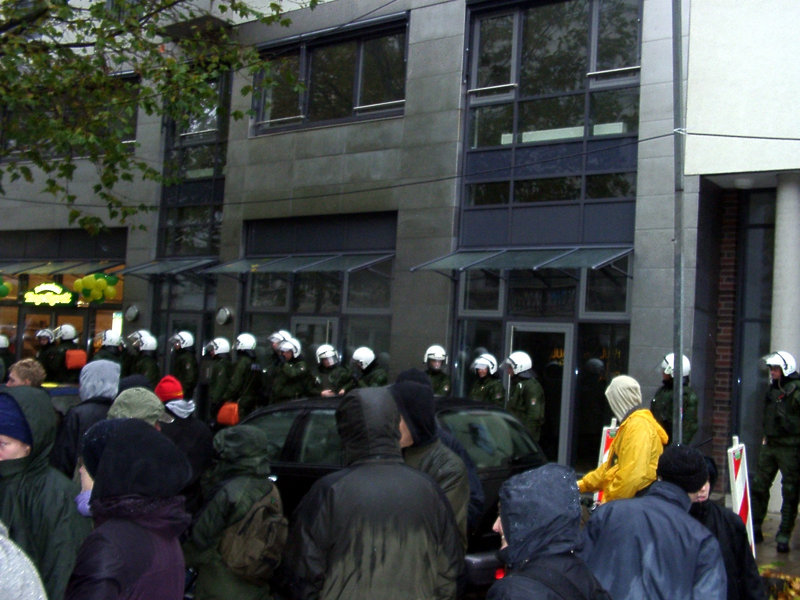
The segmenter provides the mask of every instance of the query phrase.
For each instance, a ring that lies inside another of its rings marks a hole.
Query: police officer
[[[534,440],[539,443],[541,430],[544,421],[545,403],[543,388],[533,375],[532,361],[529,355],[523,351],[514,351],[505,359],[504,364],[511,379],[510,384],[508,410],[518,418],[528,430]]]
[[[274,403],[302,398],[314,395],[314,378],[301,354],[301,343],[294,336],[279,342],[278,349],[285,361],[279,368],[272,382],[272,389],[271,402]]]
[[[108,329],[101,332],[95,336],[97,350],[93,355],[91,361],[102,360],[109,360],[121,365],[124,345],[123,345],[121,336],[113,330]]]
[[[221,337],[217,337],[204,346],[204,351],[212,360],[211,370],[209,380],[208,400],[211,420],[215,422],[217,414],[224,401],[224,396],[230,381],[232,366],[230,356],[230,342],[225,338]]]
[[[470,368],[475,374],[477,378],[470,390],[469,395],[470,400],[478,402],[494,404],[502,406],[504,404],[505,392],[503,385],[498,376],[498,364],[496,359],[491,353],[482,353],[473,362]]]
[[[157,352],[158,343],[155,337],[147,330],[139,330],[128,336],[133,352],[133,360],[131,361],[130,374],[140,374],[146,376],[152,390],[157,385],[161,378],[161,372],[158,365],[156,352]]]
[[[662,385],[656,393],[650,404],[650,409],[653,415],[669,436],[670,442],[677,442],[677,439],[673,439],[672,427],[673,423],[674,353],[668,353],[661,362],[662,380]],[[698,426],[698,397],[689,383],[691,364],[687,356],[682,356],[683,399],[682,444],[688,445],[696,433]]]
[[[45,369],[47,382],[56,382],[58,378],[59,365],[58,360],[58,351],[53,330],[47,328],[37,330],[36,336],[39,346],[39,348],[35,356],[36,360],[41,363]]]
[[[4,335],[0,335],[0,382],[6,382],[8,378],[9,369],[14,360],[14,356],[11,354],[9,346],[9,341],[8,337]]]
[[[257,342],[255,336],[249,333],[240,333],[234,343],[234,349],[236,353],[236,359],[232,369],[230,380],[224,394],[224,401],[239,402],[239,419],[243,418],[263,403],[263,375],[261,367],[256,360],[255,350]]]
[[[351,374],[348,368],[340,363],[340,357],[338,352],[331,344],[321,344],[315,352],[317,364],[316,372],[314,374],[314,385],[312,391],[314,395],[329,396],[339,395],[339,393],[351,378]]]
[[[172,346],[173,352],[169,373],[180,381],[183,391],[183,397],[190,401],[193,397],[195,388],[198,382],[199,376],[199,370],[197,358],[195,354],[194,346],[195,342],[194,337],[189,331],[180,331],[172,336],[169,340]]]
[[[57,357],[58,371],[56,377],[56,381],[63,383],[78,383],[81,365],[77,368],[67,363],[67,352],[71,350],[79,350],[78,335],[76,328],[69,323],[65,323],[57,328],[54,333],[59,342],[57,348]],[[83,362],[85,365],[85,352],[83,355]]]
[[[797,372],[795,358],[786,351],[776,351],[763,358],[769,370],[769,386],[765,399],[763,423],[763,437],[752,487],[753,525],[757,543],[763,540],[761,528],[767,509],[771,484],[779,470],[782,478],[781,485],[782,500],[780,525],[776,535],[777,551],[782,553],[789,552],[789,543],[797,514],[800,497],[800,376]]]
[[[357,387],[378,387],[388,385],[388,374],[379,364],[373,350],[365,346],[356,348],[353,353],[351,362],[353,367],[351,373],[351,379],[344,388],[344,393]]]
[[[423,360],[426,366],[426,373],[430,379],[434,394],[437,396],[449,396],[451,388],[451,381],[449,375],[443,371],[443,367],[447,364],[447,352],[441,345],[432,345],[426,351]]]

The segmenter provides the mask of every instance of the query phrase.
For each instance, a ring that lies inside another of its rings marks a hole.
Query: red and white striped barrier
[[[602,434],[598,463],[598,467],[601,465],[607,460],[610,447],[616,435],[618,427],[616,418],[612,418],[610,426],[604,426]],[[600,490],[594,493],[594,501],[598,504],[602,503],[603,494],[603,490]]]
[[[744,444],[739,442],[738,436],[733,436],[732,446],[727,451],[730,484],[731,488],[732,510],[739,515],[746,527],[749,543],[755,558],[755,549],[751,510],[748,474],[747,470],[746,449]]]

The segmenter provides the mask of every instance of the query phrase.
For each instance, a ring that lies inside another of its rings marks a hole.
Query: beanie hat
[[[12,438],[30,446],[33,446],[33,436],[29,425],[21,409],[15,399],[10,395],[6,393],[0,393],[0,435],[4,435]]]
[[[130,418],[141,419],[154,426],[158,422],[172,423],[175,418],[167,414],[163,404],[153,392],[145,388],[135,387],[126,390],[119,394],[110,407],[107,415],[107,419]]]
[[[431,381],[427,374],[419,369],[415,368],[411,368],[401,372],[397,375],[396,382],[398,383],[406,381],[412,381],[424,385],[431,386]]]
[[[614,414],[620,422],[633,409],[642,405],[642,399],[640,385],[634,378],[626,375],[619,375],[612,380],[605,392],[605,395]]]
[[[670,445],[665,448],[658,462],[657,475],[661,480],[677,485],[687,493],[694,493],[700,490],[709,479],[709,475],[705,459],[699,451],[688,446],[678,445]]]
[[[162,402],[166,403],[169,401],[183,398],[183,390],[180,381],[172,375],[167,375],[161,379],[155,388],[154,393]]]
[[[395,383],[389,387],[398,409],[411,434],[414,446],[421,446],[431,443],[438,438],[435,414],[435,403],[430,383],[421,384],[413,380],[403,380]]]

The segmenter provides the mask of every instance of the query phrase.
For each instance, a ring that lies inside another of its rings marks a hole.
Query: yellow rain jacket
[[[657,422],[650,410],[643,408],[632,412],[620,425],[610,448],[607,460],[596,469],[588,473],[578,481],[580,492],[594,492],[603,489],[603,502],[619,499],[630,498],[656,480],[656,470],[659,458],[663,451],[664,445],[668,443],[668,435],[661,425]]]

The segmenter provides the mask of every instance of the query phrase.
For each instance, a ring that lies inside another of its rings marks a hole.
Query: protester
[[[178,537],[188,527],[190,519],[183,507],[183,498],[178,494],[191,476],[191,468],[184,454],[166,437],[140,419],[112,419],[97,423],[85,433],[82,455],[86,467],[94,482],[90,504],[96,527],[83,543],[69,581],[65,600],[120,600],[124,599],[159,600],[182,600],[185,583],[185,564]]]
[[[81,402],[68,410],[60,425],[54,446],[50,456],[50,464],[70,478],[74,476],[77,464],[81,439],[86,430],[100,420],[105,419],[111,405],[118,392],[120,364],[109,360],[96,360],[88,363],[81,369],[78,392]]]
[[[430,384],[423,384],[410,380],[403,380],[395,383],[389,387],[396,402],[400,415],[400,444],[404,461],[408,465],[429,475],[437,482],[449,501],[457,524],[462,543],[465,549],[467,545],[467,520],[470,492],[467,471],[463,461],[439,440],[435,412],[434,395]]]
[[[107,414],[107,419],[133,418],[142,420],[159,430],[164,423],[172,423],[174,419],[173,415],[168,414],[161,400],[151,391],[142,387],[134,387],[121,392],[114,400]]]
[[[188,564],[196,568],[198,574],[194,594],[195,600],[266,600],[272,597],[269,585],[256,585],[235,574],[225,565],[219,550],[220,541],[226,528],[242,520],[254,503],[265,496],[274,485],[268,477],[270,470],[268,460],[264,451],[268,442],[266,434],[254,426],[238,425],[220,430],[213,438],[217,459],[202,481],[208,501],[197,516],[185,547]]]
[[[48,395],[41,389],[22,386],[0,390],[0,458],[0,519],[8,526],[9,536],[30,558],[37,568],[50,600],[61,600],[80,545],[91,529],[91,521],[79,515],[73,502],[79,487],[49,464],[49,456],[56,433],[56,416]]]
[[[173,417],[172,423],[160,423],[161,432],[172,440],[186,455],[192,467],[192,477],[181,493],[185,498],[187,510],[194,515],[202,504],[202,494],[200,486],[200,478],[210,465],[214,454],[213,435],[207,424],[195,417],[195,401],[185,399],[180,381],[172,375],[166,375],[157,385],[154,392],[164,405],[169,416]]]
[[[658,479],[643,496],[601,504],[594,512],[584,528],[584,545],[581,556],[614,600],[666,600],[683,599],[724,600],[726,596],[726,574],[718,542],[706,528],[699,525],[688,513],[692,500],[709,479],[704,459],[697,450],[683,446],[668,446],[658,460]]]
[[[0,598],[11,600],[48,600],[44,588],[36,568],[26,554],[9,538],[6,526],[0,521]]]
[[[499,556],[509,571],[505,577],[493,583],[486,600],[531,600],[596,599],[608,597],[601,593],[602,588],[584,562],[574,554],[581,546],[581,517],[580,498],[573,469],[555,464],[548,464],[512,477],[503,484],[499,492],[499,515],[493,529],[502,536]]]
[[[733,511],[710,500],[709,495],[717,480],[718,474],[715,462],[709,457],[704,457],[710,478],[691,505],[690,514],[707,528],[715,536],[719,543],[727,576],[727,600],[767,600],[767,595],[751,549],[746,529],[741,517]]]
[[[655,480],[658,461],[668,440],[667,434],[654,418],[650,410],[643,407],[640,386],[635,379],[626,375],[620,375],[613,379],[606,390],[605,395],[612,410],[620,423],[606,459],[598,468],[586,474],[578,483],[581,493],[603,490],[603,502],[632,497],[646,488]]]
[[[23,386],[40,387],[44,382],[46,377],[46,373],[44,368],[38,360],[31,358],[26,358],[12,364],[9,370],[9,377],[6,385],[9,387]]]
[[[391,393],[384,387],[353,390],[344,396],[336,411],[337,426],[342,443],[345,468],[318,479],[296,509],[285,556],[293,598],[309,598],[362,600],[454,599],[456,594],[458,574],[463,562],[463,552],[455,522],[447,499],[431,478],[403,463],[399,443],[399,413]]]

